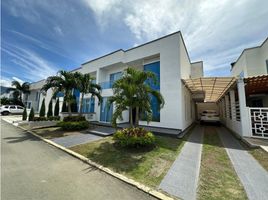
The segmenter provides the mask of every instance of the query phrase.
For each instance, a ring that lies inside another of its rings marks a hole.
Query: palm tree
[[[118,119],[122,120],[122,112],[129,109],[130,115],[130,126],[133,127],[133,120],[132,113],[133,107],[136,111],[135,122],[135,126],[138,126],[140,112],[145,113],[148,123],[152,120],[152,115],[151,98],[154,97],[156,98],[159,104],[159,110],[164,106],[164,100],[162,96],[159,91],[153,89],[150,85],[145,82],[148,80],[152,80],[155,85],[157,81],[155,74],[152,72],[141,71],[128,67],[124,72],[122,78],[121,78],[114,82],[113,87],[114,96],[109,98],[109,104],[115,103],[115,111],[112,118],[112,124],[116,127],[116,120]]]
[[[90,93],[92,98],[93,97],[95,96],[98,98],[99,102],[99,105],[102,101],[102,97],[100,93],[101,91],[101,86],[97,84],[93,83],[94,78],[89,75],[91,74],[84,74],[78,73],[78,77],[76,80],[77,85],[77,89],[80,91],[81,95],[80,107],[80,111],[79,114],[82,115],[83,104],[84,96],[85,94]]]
[[[45,84],[42,88],[42,91],[47,92],[48,89],[52,88],[54,94],[52,95],[54,96],[59,92],[63,92],[64,94],[64,100],[67,102],[68,106],[68,112],[70,117],[72,115],[71,106],[73,99],[72,93],[73,89],[77,89],[76,84],[76,78],[80,76],[79,75],[77,72],[75,73],[68,72],[63,70],[60,70],[56,76],[52,76],[48,77]]]
[[[22,94],[30,94],[30,84],[29,82],[25,82],[21,84],[19,81],[12,81],[12,86],[16,87],[13,89],[14,88],[10,89],[14,91],[13,95],[15,99],[17,99],[22,102]]]

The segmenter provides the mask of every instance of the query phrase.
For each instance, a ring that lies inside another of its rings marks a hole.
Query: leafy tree
[[[45,104],[45,99],[42,100],[41,108],[39,114],[40,117],[44,117],[45,115],[45,109],[46,111]]]
[[[30,83],[26,82],[25,82],[21,84],[20,82],[16,81],[12,81],[12,86],[16,87],[14,88],[8,89],[11,90],[15,91],[13,92],[13,96],[16,100],[17,99],[22,102],[22,94],[30,94]]]
[[[66,101],[64,99],[62,106],[62,111],[60,112],[67,112],[68,111],[66,103]]]
[[[49,117],[53,116],[53,109],[52,111],[53,107],[52,109],[53,105],[52,98],[49,103],[49,109],[48,107],[47,117]]]
[[[28,121],[33,121],[34,120],[35,112],[34,114],[34,110],[35,109],[31,108],[29,116]]]
[[[0,100],[0,104],[3,105],[9,105],[10,103],[10,99],[9,99],[6,97],[2,97]]]
[[[59,116],[59,99],[57,99],[54,110],[54,116]]]
[[[25,106],[23,113],[22,120],[27,120],[27,110]]]
[[[76,79],[77,87],[81,94],[81,97],[79,114],[82,115],[83,105],[84,95],[90,93],[92,97],[96,96],[98,99],[100,104],[101,101],[102,103],[102,97],[100,93],[101,91],[101,86],[97,84],[93,83],[94,78],[89,75],[91,74],[84,74],[78,73],[78,78]]]
[[[64,99],[66,100],[68,107],[69,116],[71,116],[72,112],[71,108],[71,104],[73,100],[72,93],[73,89],[76,89],[76,78],[80,75],[76,72],[77,73],[73,73],[69,72],[62,70],[57,73],[59,74],[55,76],[51,76],[47,78],[46,83],[42,88],[42,91],[47,92],[48,89],[52,88],[54,93],[63,92],[64,94]]]
[[[136,114],[135,126],[138,126],[139,116],[140,111],[145,113],[146,118],[148,123],[152,120],[152,115],[151,98],[154,97],[156,98],[159,104],[159,110],[164,106],[164,100],[162,96],[159,91],[153,89],[150,85],[145,82],[148,80],[152,80],[156,84],[157,79],[153,72],[141,71],[128,67],[124,72],[122,77],[116,81],[115,81],[113,85],[113,89],[114,95],[109,98],[109,104],[115,103],[115,111],[112,118],[112,124],[116,127],[116,119],[122,119],[122,112],[125,110],[129,110],[130,114],[130,124],[132,128],[133,126],[132,108],[135,108]]]

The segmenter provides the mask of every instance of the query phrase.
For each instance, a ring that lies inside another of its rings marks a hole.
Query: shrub
[[[47,117],[49,117],[53,116],[52,106],[53,108],[52,102],[52,98],[49,103],[49,109],[48,107]]]
[[[68,112],[67,105],[66,106],[66,101],[64,100],[62,105],[62,109],[61,112]]]
[[[49,120],[45,117],[35,117],[34,116],[33,121],[46,121]]]
[[[63,122],[58,122],[60,123],[56,124],[64,130],[69,131],[73,131],[87,129],[89,127],[89,123],[87,121],[71,122],[67,122],[61,121]]]
[[[47,118],[49,119],[47,120],[52,121],[59,121],[60,120],[60,116],[51,116]]]
[[[29,116],[28,121],[33,121],[34,119],[34,114],[35,116],[34,111],[34,110],[35,109],[31,108]]]
[[[27,110],[28,109],[24,108],[22,119],[23,120],[27,120]]]
[[[10,98],[9,100],[7,97],[2,97],[0,100],[0,104],[3,105],[7,105],[11,104]]]
[[[68,117],[64,117],[63,121],[66,122],[75,122],[86,121],[86,118],[83,116],[66,116]]]
[[[138,128],[128,128],[120,130],[117,131],[113,136],[113,138],[119,146],[124,147],[136,147],[153,146],[155,143],[155,137],[152,133],[145,130],[145,129],[137,127]]]
[[[59,116],[59,99],[57,99],[54,110],[54,116]]]
[[[39,114],[40,117],[44,117],[45,115],[45,99],[43,99],[41,106],[41,108]]]

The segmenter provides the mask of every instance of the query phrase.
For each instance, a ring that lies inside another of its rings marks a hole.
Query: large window
[[[94,112],[95,102],[95,98],[93,97],[89,98],[84,98],[83,101],[83,105],[82,112],[85,113],[90,113],[88,112],[92,113]]]
[[[150,71],[154,73],[155,73],[157,80],[155,84],[153,80],[147,80],[146,82],[155,90],[161,91],[160,90],[160,61],[144,65],[144,71]],[[160,122],[160,109],[159,104],[156,98],[152,96],[151,99],[151,105],[153,114],[152,121]],[[145,119],[145,118],[144,114],[141,119]]]

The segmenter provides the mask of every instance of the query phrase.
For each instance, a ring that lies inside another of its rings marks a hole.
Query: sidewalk
[[[159,188],[168,193],[180,198],[190,200],[196,199],[196,193],[198,182],[201,158],[203,136],[204,128],[197,125],[192,132],[188,140],[183,147],[179,155],[164,178],[160,184]]]
[[[268,172],[249,154],[232,135],[224,128],[219,128],[218,131],[220,137],[231,161],[238,176],[241,182],[244,187],[247,194],[249,200],[262,200],[267,199],[268,195]]]

